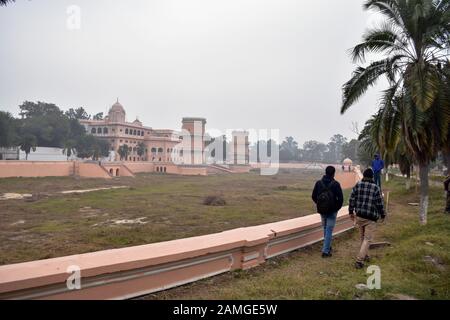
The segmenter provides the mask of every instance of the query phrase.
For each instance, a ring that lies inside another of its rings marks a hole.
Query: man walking
[[[377,221],[381,219],[384,220],[386,213],[385,213],[383,201],[380,188],[374,183],[374,173],[372,169],[367,169],[364,172],[362,181],[355,186],[352,191],[349,202],[349,213],[360,233],[361,245],[360,250],[355,265],[358,270],[364,267],[364,262],[369,260],[368,254],[370,243],[372,242]]]
[[[332,166],[326,168],[325,176],[320,180],[316,182],[312,195],[312,199],[317,206],[317,211],[321,214],[322,224],[324,232],[324,240],[322,252],[322,258],[328,258],[332,256],[332,238],[338,211],[342,208],[343,202],[343,193],[340,184],[334,178],[336,169]]]
[[[374,174],[374,178],[375,182],[379,187],[381,190],[381,177],[382,171],[384,168],[384,161],[381,159],[379,154],[377,154],[374,156],[374,160],[372,162],[372,167]]]

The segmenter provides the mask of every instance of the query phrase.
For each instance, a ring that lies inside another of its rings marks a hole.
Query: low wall
[[[178,174],[183,175],[187,175],[187,176],[191,175],[198,176],[198,175],[202,176],[206,176],[207,174],[207,167],[205,166],[178,166],[177,168]]]
[[[134,175],[132,171],[127,167],[129,166],[122,163],[102,163],[102,167],[105,169],[109,176],[116,177],[122,177],[120,176],[129,177],[134,177]]]
[[[234,172],[235,173],[249,173],[252,169],[253,168],[249,165],[230,165],[230,170]]]
[[[295,219],[253,227],[241,228],[220,233],[203,236],[127,248],[110,250],[10,265],[0,266],[0,299],[126,299],[163,290],[233,270],[246,269],[260,265],[268,259],[309,245],[324,239],[320,216],[316,214]],[[65,284],[70,275],[68,271],[71,266],[77,266],[81,271],[81,290],[69,290]],[[335,234],[341,233],[354,227],[345,207],[339,214]]]
[[[0,178],[21,177],[43,177],[52,176],[54,177],[69,176],[73,174],[74,166],[73,162],[64,161],[62,162],[56,161],[52,162],[28,161],[0,161]]]
[[[125,165],[134,173],[143,173],[154,172],[155,168],[155,164],[151,162],[126,162]]]
[[[75,163],[75,167],[76,166],[79,168],[75,170],[77,176],[87,178],[99,178],[110,179],[111,177],[109,173],[101,166],[97,163]]]

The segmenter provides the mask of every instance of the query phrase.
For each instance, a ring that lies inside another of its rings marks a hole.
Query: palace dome
[[[124,108],[119,102],[117,98],[117,102],[110,108],[108,115],[111,122],[125,122],[125,119],[126,113]]]

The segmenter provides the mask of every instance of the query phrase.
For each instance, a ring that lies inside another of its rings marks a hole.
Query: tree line
[[[19,118],[15,118],[12,114],[8,112],[0,111],[0,147],[9,148],[16,147],[25,152],[27,160],[30,153],[36,151],[37,146],[42,147],[47,147],[62,148],[65,155],[69,158],[75,154],[80,158],[97,160],[102,157],[106,157],[109,155],[110,145],[107,141],[99,139],[87,133],[83,125],[79,124],[79,120],[92,118],[83,108],[71,109],[64,111],[54,104],[50,103],[25,101],[20,107]],[[100,120],[104,115],[98,114],[93,117]]]
[[[260,141],[250,146],[250,150],[253,159],[257,159],[259,163],[261,160],[259,150],[271,150],[273,145],[274,150],[279,150],[279,161],[284,163],[289,162],[306,162],[329,163],[341,163],[344,159],[349,158],[355,162],[359,162],[360,158],[368,158],[363,154],[363,150],[361,150],[359,141],[355,139],[350,140],[342,135],[340,134],[335,134],[328,143],[325,143],[314,140],[306,141],[301,148],[297,141],[291,136],[285,138],[279,145],[275,140],[264,141]]]

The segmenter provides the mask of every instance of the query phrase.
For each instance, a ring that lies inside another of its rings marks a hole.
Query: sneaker
[[[322,253],[322,258],[331,258],[332,257],[332,253],[331,252],[329,253]]]
[[[358,261],[356,262],[355,263],[355,267],[356,269],[360,269],[364,268],[364,263]]]

